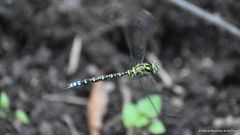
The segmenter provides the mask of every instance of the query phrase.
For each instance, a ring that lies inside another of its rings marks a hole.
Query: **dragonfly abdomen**
[[[120,73],[116,73],[105,75],[100,76],[96,77],[88,78],[89,79],[80,80],[73,82],[69,84],[68,84],[66,88],[68,89],[83,85],[88,85],[86,84],[94,83],[100,81],[110,80],[115,78],[123,76],[128,74],[128,72],[118,72]]]

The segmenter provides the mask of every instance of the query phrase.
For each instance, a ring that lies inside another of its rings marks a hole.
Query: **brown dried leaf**
[[[107,112],[107,106],[109,98],[109,92],[113,90],[113,85],[112,83],[98,82],[96,83],[94,83],[90,97],[87,107],[87,116],[88,124],[90,132],[91,135],[100,135],[100,131],[102,127],[102,122],[103,118]]]

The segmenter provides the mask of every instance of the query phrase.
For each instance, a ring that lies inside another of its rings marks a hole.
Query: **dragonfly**
[[[131,59],[133,59],[134,66],[128,70],[123,72],[119,72],[106,75],[103,75],[75,81],[71,83],[67,84],[66,89],[71,89],[79,86],[86,85],[100,81],[111,80],[115,78],[117,78],[125,76],[132,78],[142,78],[150,76],[157,74],[160,70],[160,66],[159,63],[155,62],[143,62],[145,55],[145,53],[147,41],[151,35],[152,28],[153,16],[147,10],[143,9],[139,10],[136,15],[132,16],[127,27],[126,27],[124,32],[129,50],[130,51]],[[148,96],[148,97],[156,111],[157,111],[156,108],[153,103],[150,96]]]
[[[154,62],[149,62],[151,63],[142,63],[138,64],[130,69],[124,72],[120,72],[106,75],[102,75],[97,77],[93,77],[81,80],[75,81],[71,83],[68,84],[66,88],[69,89],[79,86],[97,82],[100,81],[110,80],[116,78],[124,76],[133,77],[131,78],[140,77],[145,77],[150,75],[151,74],[156,74],[160,69],[160,68],[159,64]]]

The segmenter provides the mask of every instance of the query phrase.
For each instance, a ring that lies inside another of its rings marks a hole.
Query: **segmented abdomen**
[[[79,86],[88,84],[100,81],[109,80],[113,79],[114,78],[120,77],[129,74],[126,72],[119,72],[121,73],[116,73],[107,75],[97,76],[99,77],[94,77],[82,80],[80,80],[70,83],[65,87],[68,89],[73,88]]]

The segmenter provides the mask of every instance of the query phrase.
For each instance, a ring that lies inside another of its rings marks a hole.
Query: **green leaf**
[[[5,92],[1,92],[0,99],[0,107],[1,107],[3,111],[8,112],[9,112],[10,108],[10,102],[9,98]]]
[[[148,128],[148,131],[152,134],[162,134],[166,132],[166,129],[164,125],[161,121],[157,120],[154,120]]]
[[[141,113],[147,116],[148,117],[155,117],[159,114],[157,113],[160,113],[162,109],[162,104],[161,97],[158,95],[152,95],[150,96],[149,96],[139,100],[137,103],[137,107],[140,113]]]
[[[135,126],[135,124],[138,118],[138,114],[137,109],[135,105],[130,103],[125,103],[123,106],[122,118],[124,126],[127,127]]]
[[[138,118],[135,122],[135,127],[138,128],[142,128],[148,125],[149,123],[149,118],[146,117],[146,116],[138,114]]]
[[[29,124],[29,118],[25,111],[21,110],[22,109],[17,109],[15,112],[15,114],[17,118],[21,123],[25,124]]]

